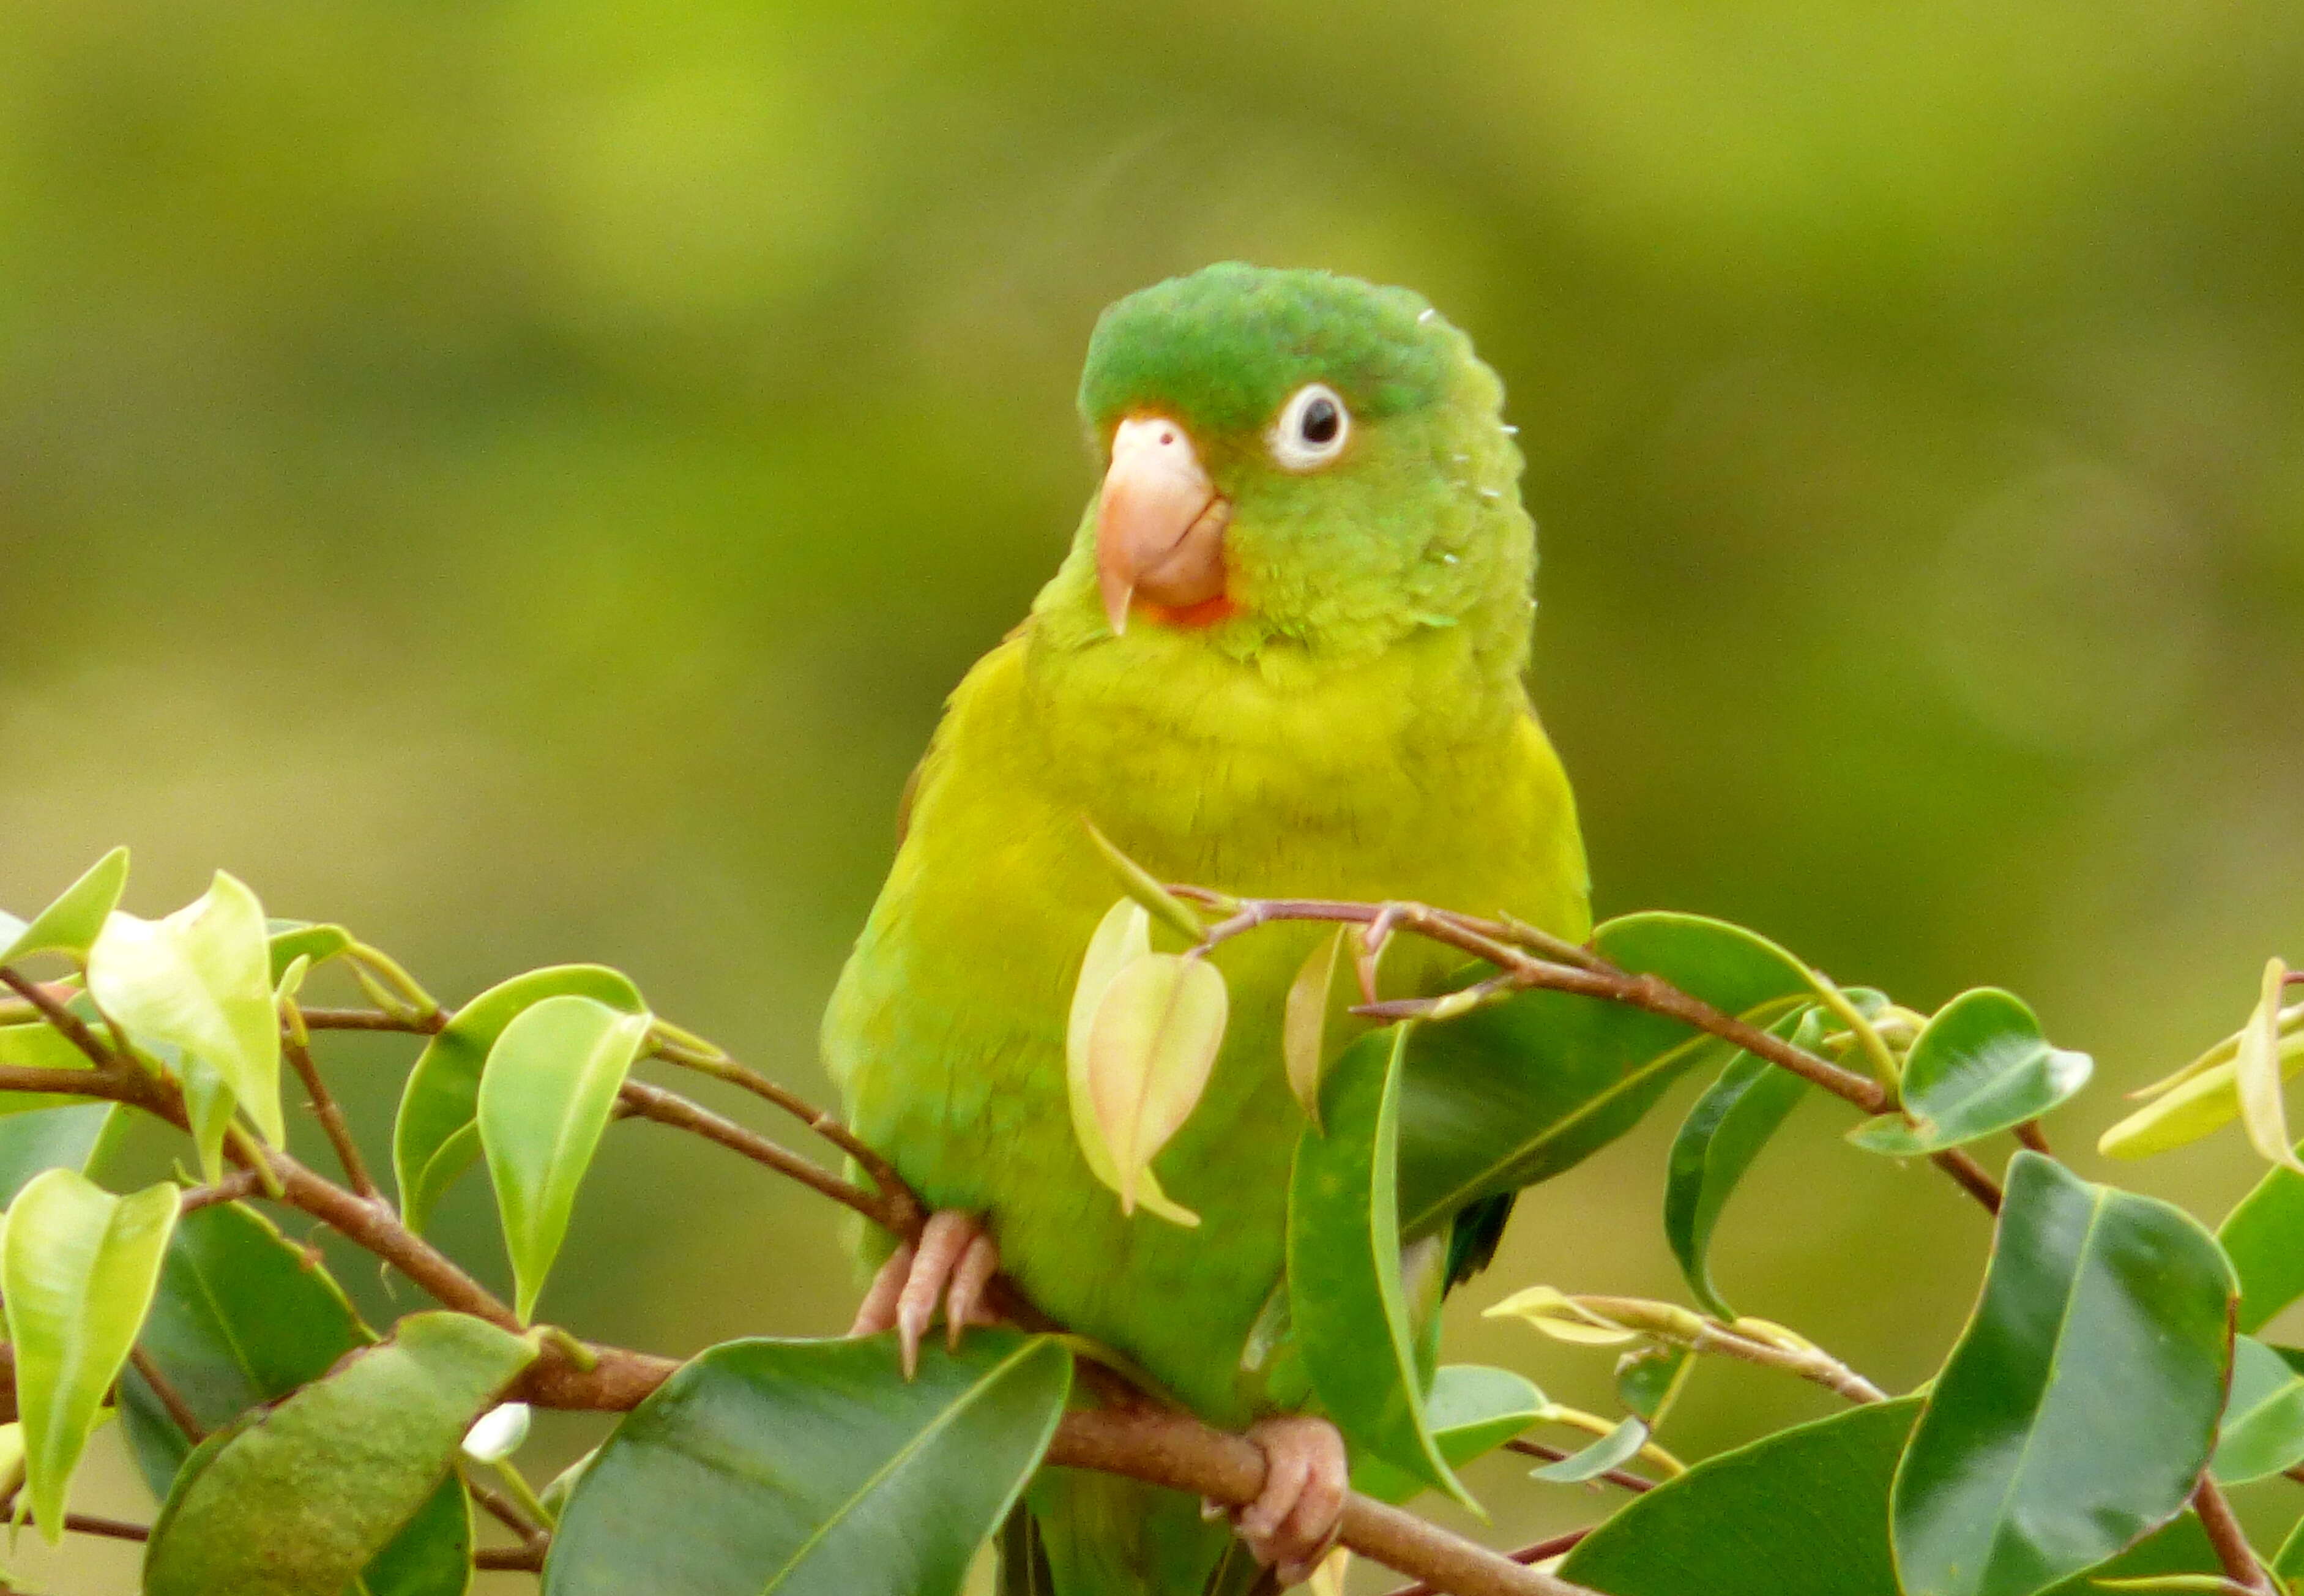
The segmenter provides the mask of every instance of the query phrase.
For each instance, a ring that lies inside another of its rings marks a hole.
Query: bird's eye
[[[1328,464],[1342,454],[1351,429],[1351,416],[1340,395],[1324,384],[1311,383],[1298,390],[1286,403],[1268,436],[1269,449],[1278,463],[1291,471],[1311,471]]]

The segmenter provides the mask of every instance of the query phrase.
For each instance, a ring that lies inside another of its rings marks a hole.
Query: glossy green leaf
[[[1302,1362],[1325,1411],[1338,1424],[1355,1452],[1365,1451],[1417,1481],[1471,1505],[1424,1420],[1411,1327],[1402,1286],[1399,1221],[1394,1176],[1400,1093],[1410,1024],[1369,1032],[1347,1048],[1330,1068],[1322,1096],[1324,1133],[1308,1125],[1300,1135],[1294,1158],[1288,1213],[1287,1273],[1292,1317]]]
[[[63,953],[83,964],[123,890],[129,870],[129,850],[119,846],[106,854],[0,948],[0,965],[43,953]]]
[[[125,1109],[109,1102],[86,1102],[0,1116],[0,1203],[12,1203],[26,1184],[37,1176],[54,1167],[85,1171],[95,1162],[125,1121]]]
[[[481,1155],[476,1114],[485,1062],[499,1036],[519,1014],[545,998],[564,995],[587,997],[624,1014],[643,1014],[647,1006],[634,985],[621,972],[598,965],[563,965],[528,972],[482,993],[460,1010],[451,1024],[429,1041],[409,1076],[394,1127],[394,1166],[404,1223],[421,1232],[436,1201],[456,1177]]]
[[[1682,1345],[1649,1345],[1622,1355],[1614,1374],[1617,1397],[1627,1412],[1648,1422],[1652,1429],[1661,1424],[1697,1363],[1691,1351]]]
[[[101,1009],[142,1040],[175,1047],[212,1068],[267,1142],[276,1144],[284,1139],[279,1087],[280,1037],[263,913],[255,895],[233,877],[219,871],[207,894],[188,906],[156,922],[114,913],[89,955],[89,990]]]
[[[2271,1346],[2244,1335],[2236,1341],[2231,1386],[2210,1468],[2224,1483],[2238,1484],[2277,1473],[2304,1460],[2304,1353]]]
[[[1411,1239],[1437,1229],[1473,1200],[1553,1177],[1630,1129],[1680,1075],[1706,1060],[1727,1057],[1733,1047],[1676,1022],[1622,1005],[1563,992],[1531,990],[1444,1023],[1419,1027],[1410,1045],[1401,1111],[1400,1203],[1406,1235]],[[1629,971],[1655,973],[1727,1013],[1766,1026],[1814,993],[1811,976],[1799,960],[1751,931],[1700,916],[1643,913],[1608,921],[1594,936],[1597,951]]]
[[[2236,1319],[2238,1329],[2247,1334],[2258,1330],[2278,1312],[2304,1295],[2304,1176],[2277,1165],[2228,1213],[2216,1235],[2238,1276],[2241,1295]]]
[[[205,1430],[212,1432],[325,1375],[343,1355],[372,1341],[335,1281],[316,1257],[286,1238],[266,1218],[242,1204],[218,1204],[185,1215],[172,1240],[139,1345]],[[362,1580],[368,1596],[460,1596],[469,1581],[471,1523],[461,1481],[450,1477],[369,1566]],[[132,1368],[122,1376],[120,1412],[131,1454],[156,1497],[165,1499],[191,1446],[140,1372]]]
[[[1881,1116],[1856,1128],[1847,1139],[1866,1150],[1897,1157],[1924,1155],[1975,1140],[2038,1116],[2071,1098],[2087,1083],[2094,1065],[2088,1055],[2054,1048],[2046,1041],[2032,1010],[2013,995],[1996,989],[1976,989],[1960,995],[1931,1018],[1910,1050],[1902,1078],[1903,1115]]]
[[[1605,1435],[1567,1456],[1531,1471],[1530,1478],[1551,1483],[1578,1483],[1591,1480],[1619,1467],[1638,1455],[1649,1439],[1649,1426],[1638,1416],[1627,1416]]]
[[[1147,1169],[1198,1105],[1224,1039],[1230,1002],[1224,977],[1205,959],[1146,952],[1116,972],[1097,1005],[1087,1038],[1087,1089],[1095,1123],[1116,1176],[1122,1212],[1133,1214]]]
[[[488,1056],[477,1099],[478,1125],[516,1277],[518,1314],[526,1322],[565,1236],[573,1204],[632,1063],[647,1042],[652,1016],[619,1012],[589,997],[566,995],[546,998],[525,1009],[504,1028]]]
[[[12,1202],[0,1252],[0,1286],[15,1364],[18,1410],[25,1430],[29,1492],[35,1521],[52,1543],[61,1538],[66,1490],[114,1380],[128,1357],[149,1303],[178,1209],[178,1188],[164,1182],[123,1198],[106,1192],[73,1169],[57,1167],[35,1177]]]
[[[2212,1450],[2230,1366],[2231,1273],[2212,1237],[2184,1212],[2159,1201],[2084,1182],[2051,1159],[2025,1151],[2013,1159],[1982,1298],[1929,1396],[1893,1485],[1893,1543],[1909,1596],[2028,1596],[2111,1556],[2181,1511]]]
[[[2304,1519],[2299,1519],[2271,1560],[2271,1571],[2285,1582],[2291,1591],[2297,1589],[2299,1581],[2304,1581]]]
[[[354,943],[350,932],[343,926],[331,923],[311,923],[275,920],[267,922],[268,947],[271,978],[275,986],[296,958],[304,957],[315,967],[346,952]]]
[[[1888,1544],[1888,1502],[1892,1475],[1919,1413],[1918,1397],[1859,1407],[1780,1432],[1707,1460],[1628,1504],[1573,1549],[1560,1569],[1561,1577],[1614,1596],[1902,1596]],[[2127,1576],[2217,1570],[2215,1553],[2189,1515],[2096,1574]],[[2058,1588],[2058,1596],[2087,1596],[2089,1575],[2081,1575]]]
[[[1346,927],[1339,926],[1334,933],[1317,942],[1290,986],[1283,1003],[1283,1052],[1285,1074],[1292,1094],[1309,1116],[1317,1122],[1320,1080],[1326,1054],[1326,1026],[1334,998],[1335,975],[1346,935]]]
[[[536,1356],[535,1343],[467,1316],[429,1312],[402,1320],[391,1340],[360,1353],[284,1402],[204,1442],[185,1464],[156,1523],[146,1561],[146,1596],[330,1596],[349,1587],[441,1489],[464,1431]]]
[[[1522,1432],[1541,1417],[1547,1400],[1542,1392],[1522,1376],[1505,1370],[1477,1365],[1444,1365],[1437,1370],[1424,1402],[1425,1421],[1443,1457],[1453,1467],[1460,1467]],[[1382,1500],[1396,1503],[1407,1501],[1425,1488],[1419,1481],[1371,1456],[1361,1454],[1353,1458],[1351,1489]]]
[[[1803,1078],[1748,1053],[1739,1051],[1692,1107],[1681,1127],[1668,1156],[1664,1218],[1667,1239],[1695,1298],[1707,1312],[1726,1320],[1736,1316],[1715,1286],[1708,1261],[1709,1242],[1724,1203],[1760,1151],[1798,1103],[1808,1085]]]
[[[635,1596],[641,1592],[721,1596],[955,1596],[974,1555],[1014,1504],[1059,1422],[1071,1383],[1071,1357],[1055,1339],[976,1329],[957,1354],[924,1346],[917,1378],[903,1380],[891,1336],[852,1341],[739,1341],[713,1348],[686,1365],[620,1424],[577,1483],[562,1515],[545,1574],[545,1596]]]

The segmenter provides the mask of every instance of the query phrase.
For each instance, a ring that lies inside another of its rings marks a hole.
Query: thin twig
[[[360,1031],[397,1032],[425,1035],[435,1034],[445,1029],[454,1017],[451,1011],[443,1010],[428,1014],[399,1014],[379,1009],[326,1007],[301,1007],[300,1011],[307,1029],[317,1031]]]
[[[66,1513],[64,1527],[69,1532],[117,1540],[140,1542],[149,1541],[151,1532],[148,1526],[95,1515]],[[13,1522],[22,1486],[21,1481],[0,1502],[0,1518]]]
[[[2275,1589],[2260,1565],[2224,1495],[2210,1473],[2203,1472],[2192,1497],[2194,1510],[2215,1552],[2228,1579],[2261,1596],[2275,1596]]]
[[[252,1168],[243,1168],[226,1175],[216,1184],[187,1189],[180,1199],[179,1218],[216,1204],[241,1200],[262,1189],[262,1182],[259,1174]]]
[[[472,1554],[472,1567],[479,1571],[507,1571],[537,1573],[542,1570],[550,1541],[547,1534],[541,1544],[526,1544],[512,1548],[477,1548]]]
[[[1507,1554],[1511,1561],[1525,1565],[1538,1564],[1565,1554],[1591,1534],[1597,1526],[1587,1526],[1556,1535]],[[1418,1583],[1394,1590],[1387,1596],[1443,1596],[1436,1588],[1427,1583]]]
[[[307,1089],[309,1107],[322,1126],[353,1192],[367,1201],[382,1201],[382,1193],[370,1176],[343,1113],[327,1089],[307,1045],[292,1037],[284,1037],[282,1049]]]
[[[2013,1128],[2014,1136],[2020,1144],[2030,1150],[2050,1157],[2054,1156],[2040,1123],[2036,1117],[2021,1122]]]
[[[759,1133],[717,1115],[674,1093],[640,1082],[626,1081],[618,1099],[629,1113],[699,1134],[806,1185],[906,1238],[917,1232],[920,1220],[917,1201],[905,1191],[903,1201],[866,1192]]]
[[[130,1357],[133,1367],[148,1384],[166,1411],[171,1420],[188,1442],[196,1445],[206,1438],[207,1431],[186,1401],[140,1345],[131,1348]]]
[[[25,978],[12,966],[0,966],[0,983],[4,983],[30,1003],[50,1026],[58,1031],[98,1068],[108,1068],[116,1062],[115,1055],[95,1036],[87,1024],[60,1004],[46,988]]]
[[[1807,1380],[1859,1405],[1885,1401],[1885,1394],[1863,1376],[1811,1344],[1790,1346],[1724,1320],[1699,1315],[1675,1304],[1607,1295],[1579,1294],[1569,1299],[1578,1307],[1608,1323],[1639,1331],[1700,1354],[1718,1354]]]
[[[1573,1455],[1569,1450],[1524,1438],[1514,1438],[1504,1443],[1504,1449],[1552,1463],[1563,1462]],[[1636,1494],[1654,1489],[1656,1481],[1625,1469],[1616,1467],[1594,1477]]]
[[[775,1082],[715,1049],[709,1055],[660,1040],[651,1056],[731,1083],[785,1111],[847,1155],[868,1175],[885,1194],[909,1193],[909,1189],[890,1161],[856,1135],[834,1114],[818,1108]]]
[[[469,1470],[459,1469],[466,1489],[479,1505],[525,1543],[542,1536],[548,1541],[549,1531],[546,1526],[537,1523],[504,1493],[473,1477]]]

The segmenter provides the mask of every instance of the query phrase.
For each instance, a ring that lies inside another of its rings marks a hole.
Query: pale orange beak
[[[1223,539],[1231,505],[1214,488],[1182,426],[1155,414],[1125,420],[1115,429],[1109,464],[1097,504],[1096,531],[1099,588],[1112,632],[1123,633],[1133,600],[1139,597],[1170,612],[1197,611],[1223,600],[1226,585]]]

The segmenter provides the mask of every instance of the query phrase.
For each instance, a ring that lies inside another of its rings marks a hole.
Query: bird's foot
[[[1258,1498],[1237,1515],[1236,1528],[1259,1565],[1275,1567],[1283,1586],[1308,1581],[1336,1543],[1348,1485],[1348,1461],[1340,1433],[1333,1423],[1319,1418],[1292,1415],[1265,1419],[1250,1428],[1247,1436],[1263,1450],[1267,1466]]]
[[[983,1303],[987,1288],[1000,1267],[997,1248],[977,1216],[955,1210],[941,1210],[929,1217],[917,1243],[902,1244],[877,1273],[849,1332],[851,1337],[874,1336],[894,1327],[898,1330],[902,1364],[907,1380],[916,1371],[919,1345],[942,1301],[950,1346],[956,1349],[965,1326],[997,1322]]]

